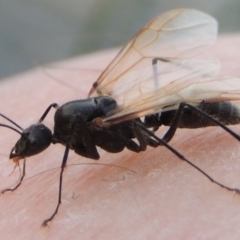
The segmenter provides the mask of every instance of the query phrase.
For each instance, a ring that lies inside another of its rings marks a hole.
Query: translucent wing
[[[201,52],[205,47],[213,44],[217,35],[217,23],[215,19],[204,13],[196,10],[188,9],[177,9],[162,14],[152,20],[137,33],[133,38],[120,52],[105,70],[94,84],[89,93],[89,96],[108,95],[113,97],[112,92],[113,85],[122,77],[130,71],[136,70],[151,65],[152,59],[157,57],[166,58],[182,58],[191,57]]]
[[[106,122],[115,123],[133,118],[144,116],[152,113],[164,111],[175,108],[182,101],[199,103],[203,100],[212,101],[224,101],[234,98],[238,98],[239,91],[235,90],[236,79],[219,78],[215,76],[219,70],[219,62],[212,60],[194,58],[208,46],[213,44],[216,38],[217,32],[217,23],[215,19],[208,15],[197,10],[185,9],[178,9],[162,14],[154,19],[144,27],[138,33],[117,56],[110,64],[94,84],[89,94],[90,96],[109,95],[117,101],[118,107],[111,114],[102,120]],[[152,65],[152,60],[158,58],[157,64]]]

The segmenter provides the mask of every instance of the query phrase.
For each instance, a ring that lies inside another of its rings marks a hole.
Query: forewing
[[[177,9],[162,14],[152,20],[137,33],[134,37],[120,52],[100,76],[93,86],[89,93],[89,96],[108,95],[114,98],[113,90],[114,86],[119,80],[124,78],[124,75],[128,75],[129,71],[135,71],[150,66],[153,58],[172,59],[176,59],[187,58],[195,56],[205,49],[205,47],[213,44],[216,38],[217,32],[217,23],[215,19],[204,13],[196,10],[188,9]]]

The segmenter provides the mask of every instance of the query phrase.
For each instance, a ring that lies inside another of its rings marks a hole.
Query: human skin
[[[155,149],[149,147],[146,151],[138,154],[126,150],[117,154],[112,154],[99,149],[100,160],[96,161],[84,158],[71,151],[64,174],[63,183],[62,202],[58,213],[48,227],[41,227],[42,221],[51,216],[57,204],[59,176],[60,168],[65,146],[58,144],[49,147],[46,151],[27,159],[26,177],[22,184],[15,192],[2,195],[0,199],[0,230],[2,239],[186,239],[240,239],[240,197],[212,183],[197,170],[185,163],[164,147],[159,147]],[[112,50],[84,56],[48,67],[39,68],[0,82],[0,112],[13,119],[24,128],[38,121],[44,111],[51,103],[56,102],[60,105],[71,100],[86,98],[91,85],[118,51]],[[230,187],[240,188],[239,174],[240,174],[239,151],[240,145],[238,141],[218,127],[211,127],[203,129],[179,129],[170,144],[182,154],[218,181]],[[237,51],[240,43],[240,36],[221,36],[211,51],[214,56],[219,58],[222,64],[221,74],[240,77],[240,70],[239,65],[240,55]],[[8,129],[0,128],[1,136],[0,143],[1,149],[0,188],[4,189],[17,181],[19,174],[18,167],[10,177],[15,163],[8,160],[8,154],[20,135]],[[43,122],[52,129],[54,108]],[[156,133],[160,138],[168,128],[164,128]],[[234,126],[230,128],[239,134],[240,126]]]

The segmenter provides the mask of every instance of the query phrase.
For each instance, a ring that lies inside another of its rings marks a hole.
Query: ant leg
[[[52,221],[55,216],[58,212],[58,210],[60,206],[61,202],[62,190],[62,185],[63,173],[66,166],[66,163],[68,158],[69,150],[69,146],[66,146],[66,147],[63,158],[61,166],[60,178],[59,179],[59,186],[58,201],[57,206],[55,210],[51,216],[52,217],[50,217],[43,222],[42,225],[44,227],[48,226],[48,222]]]
[[[22,175],[21,173],[20,178],[18,182],[14,188],[7,188],[1,191],[2,194],[9,191],[13,192],[14,191],[21,185],[23,180],[25,176],[26,161],[26,159],[24,159],[23,162],[23,166]]]
[[[166,142],[162,139],[158,138],[154,133],[147,129],[144,125],[139,122],[136,122],[137,125],[150,136],[154,138],[155,140],[159,142],[159,144],[164,146],[168,149],[174,154],[181,160],[184,161],[193,167],[201,173],[206,177],[212,182],[225,189],[231,191],[236,192],[238,195],[240,192],[240,190],[236,188],[231,188],[222,184],[215,180],[209,175],[206,173],[201,169],[197,166],[191,162],[181,154],[175,149],[172,147]]]
[[[176,114],[176,115],[173,122],[168,130],[165,134],[163,138],[162,137],[163,141],[168,142],[171,140],[175,133],[177,129],[182,116],[182,113],[185,106],[185,103],[181,103],[178,108]]]
[[[52,107],[57,108],[58,108],[58,104],[56,103],[52,103],[45,111],[41,117],[38,122],[40,123],[44,120],[46,116],[49,112]]]

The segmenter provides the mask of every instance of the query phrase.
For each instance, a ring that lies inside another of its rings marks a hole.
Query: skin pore
[[[52,214],[57,204],[59,173],[64,150],[63,146],[58,144],[51,146],[41,154],[27,159],[26,178],[18,190],[12,193],[6,193],[0,197],[0,231],[3,239],[128,239],[239,239],[240,233],[240,196],[223,189],[212,183],[199,172],[187,164],[181,161],[164,147],[160,147],[155,149],[149,148],[145,152],[138,154],[126,150],[117,154],[111,154],[99,149],[101,157],[98,161],[83,158],[70,151],[68,162],[68,166],[64,173],[62,198],[62,202],[58,214],[46,229],[41,227],[42,222]],[[11,118],[24,128],[37,121],[48,106],[54,102],[61,104],[71,100],[85,98],[93,82],[118,51],[113,50],[93,54],[56,64],[49,67],[38,68],[11,78],[6,81],[0,82],[0,112]],[[205,171],[216,180],[230,187],[240,188],[239,173],[240,143],[218,127],[192,130],[179,129],[170,144],[188,159]],[[221,74],[240,77],[240,69],[239,65],[240,55],[237,50],[240,43],[240,36],[221,36],[211,51],[215,57],[219,58],[222,64]],[[18,167],[12,175],[14,164],[8,160],[8,154],[19,137],[16,133],[8,129],[1,128],[0,151],[1,155],[0,184],[1,190],[14,184],[19,176]],[[44,123],[52,129],[54,108],[45,119]],[[163,136],[167,128],[162,128],[156,133],[159,137]],[[230,126],[235,132],[240,133],[240,126]],[[112,165],[95,165],[95,163],[106,164]]]

